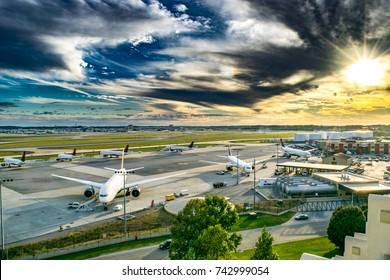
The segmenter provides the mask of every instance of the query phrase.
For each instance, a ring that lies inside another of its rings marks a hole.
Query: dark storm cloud
[[[271,23],[278,22],[283,24],[298,35],[303,44],[294,46],[289,45],[279,46],[269,43],[258,50],[254,48],[242,48],[238,51],[212,53],[205,51],[201,53],[206,57],[217,56],[228,61],[233,61],[238,68],[245,70],[232,77],[236,82],[247,85],[249,89],[245,91],[223,92],[200,86],[194,86],[191,90],[181,91],[161,89],[157,91],[144,93],[147,97],[188,102],[204,106],[225,105],[250,107],[259,101],[286,93],[297,93],[318,87],[316,80],[339,70],[345,64],[346,58],[340,51],[340,49],[348,53],[353,53],[352,45],[359,46],[366,45],[367,49],[375,48],[378,55],[388,51],[390,46],[389,33],[390,28],[388,16],[390,12],[390,2],[378,0],[369,1],[353,0],[349,1],[329,0],[318,1],[312,0],[242,0],[249,3],[259,20],[267,20]],[[201,82],[216,82],[217,77],[182,75],[183,80],[195,80]],[[293,84],[283,84],[283,80],[297,74],[303,71],[309,76]],[[163,78],[170,81],[170,75]]]
[[[0,108],[5,108],[18,107],[17,105],[11,102],[0,102]]]
[[[47,36],[54,37],[89,36],[103,39],[114,38],[125,40],[131,33],[132,23],[140,23],[155,20],[159,16],[150,14],[144,4],[135,5],[130,2],[109,0],[102,1],[84,0],[42,0],[36,1],[15,0],[11,1],[3,1],[0,5],[0,68],[16,70],[40,71],[59,68],[66,69],[63,59],[43,37]]]

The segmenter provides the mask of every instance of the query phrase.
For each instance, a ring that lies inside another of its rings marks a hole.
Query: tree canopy
[[[175,219],[171,228],[172,238],[172,242],[169,254],[171,259],[223,259],[230,258],[230,252],[235,250],[241,241],[242,237],[237,234],[229,234],[230,227],[238,220],[238,214],[234,207],[225,198],[215,195],[210,196],[206,196],[205,199],[194,199],[189,201],[182,211],[179,212]]]
[[[274,252],[273,251],[272,242],[273,244],[273,238],[272,236],[266,228],[267,227],[263,227],[262,233],[259,237],[257,243],[256,241],[255,249],[251,258],[253,260],[278,260],[279,256]]]
[[[354,236],[354,232],[365,233],[365,228],[366,222],[365,215],[359,207],[351,206],[339,206],[333,213],[328,226],[327,231],[328,239],[343,251],[345,246],[345,236]]]

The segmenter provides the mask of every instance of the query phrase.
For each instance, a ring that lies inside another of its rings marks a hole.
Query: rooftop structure
[[[336,185],[339,192],[339,196],[347,196],[353,193],[361,195],[367,195],[371,193],[380,194],[390,194],[390,187],[379,183],[379,180],[370,177],[347,172],[343,173],[330,172],[328,173],[319,173],[313,174],[313,177],[324,179]]]

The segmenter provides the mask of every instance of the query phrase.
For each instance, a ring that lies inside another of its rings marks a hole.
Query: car
[[[114,210],[115,211],[119,211],[123,209],[123,205],[119,204],[117,205],[115,205]]]
[[[80,207],[81,204],[78,202],[73,202],[68,204],[68,208],[76,208]]]
[[[279,169],[276,169],[274,174],[276,175],[280,175],[283,174],[283,171]]]
[[[225,182],[214,182],[213,185],[213,187],[217,188],[226,186],[228,184]]]
[[[300,214],[296,216],[295,215],[295,220],[305,220],[309,219],[309,216],[306,214]]]
[[[159,244],[159,248],[163,250],[169,249],[170,246],[172,242],[172,239],[167,239],[169,240],[166,240],[163,242]]]
[[[216,174],[219,175],[223,175],[226,173],[223,171],[217,171]]]

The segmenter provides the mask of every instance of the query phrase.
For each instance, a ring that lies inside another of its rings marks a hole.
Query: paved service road
[[[332,212],[328,211],[324,212],[312,212],[308,213],[310,219],[303,221],[295,221],[294,218],[282,225],[266,228],[272,235],[274,239],[274,244],[306,239],[318,237],[326,235],[328,225]],[[109,260],[168,260],[168,250],[159,250],[158,245],[141,248],[103,255],[92,259]],[[249,249],[254,247],[261,232],[261,228],[238,232],[243,235],[243,240],[238,249],[241,250]]]

